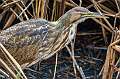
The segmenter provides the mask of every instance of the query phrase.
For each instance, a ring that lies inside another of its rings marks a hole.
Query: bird
[[[14,25],[6,29],[1,31],[0,34],[0,42],[8,51],[20,65],[22,68],[23,69],[27,67],[29,67],[40,61],[46,60],[47,59],[51,57],[56,53],[58,52],[63,48],[70,43],[70,41],[74,38],[76,31],[76,29],[74,29],[78,26],[74,26],[71,24],[77,24],[85,21],[86,19],[91,18],[101,18],[99,17],[103,16],[98,13],[92,12],[87,9],[83,7],[74,7],[61,16],[57,21],[49,21],[40,18],[27,20]],[[7,63],[9,63],[6,59],[3,53],[0,50],[0,58],[5,59],[3,60]]]

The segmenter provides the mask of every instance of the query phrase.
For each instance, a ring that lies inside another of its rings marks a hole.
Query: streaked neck
[[[66,27],[70,25],[70,14],[64,14],[64,15],[60,17],[57,21],[53,22],[52,22],[55,26],[57,29],[61,29]]]

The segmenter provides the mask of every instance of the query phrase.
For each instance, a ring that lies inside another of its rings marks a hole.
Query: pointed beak
[[[106,16],[103,15],[105,14],[101,14],[96,12],[87,12],[89,13],[84,13],[80,14],[83,16],[81,17],[93,18],[109,18]]]
[[[96,12],[92,12],[92,15],[94,15],[90,17],[101,18],[109,18],[103,14],[102,14]]]

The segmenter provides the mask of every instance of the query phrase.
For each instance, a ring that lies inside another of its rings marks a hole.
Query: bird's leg
[[[71,56],[73,59],[74,60],[75,60],[74,55],[74,46],[76,35],[76,29],[77,31],[76,27],[78,27],[74,24],[72,24],[73,28],[72,26],[73,29],[70,31],[73,32],[72,38],[70,39],[68,40],[70,40],[71,48]],[[77,74],[75,64],[73,60],[73,66],[75,75],[77,76]]]
[[[72,50],[71,55],[74,59],[75,61],[74,54],[74,47],[75,39],[74,37],[73,41],[70,42],[71,46],[71,52]],[[78,75],[76,73],[76,69],[74,61],[73,62],[73,66],[75,75]]]
[[[81,67],[80,68],[76,61],[74,57],[73,55],[72,57],[72,53],[67,45],[66,46],[66,47],[69,53],[72,58],[73,62],[75,65],[80,74],[82,78],[82,79],[86,79],[86,78],[83,71]]]
[[[86,79],[82,69],[83,68],[79,67],[79,65],[77,63],[76,59],[74,57],[74,46],[76,34],[77,28],[77,24],[74,23],[74,25],[73,23],[71,29],[70,27],[69,39],[71,46],[71,51],[67,45],[66,46],[66,47],[71,57],[72,57],[74,70],[76,76],[76,67],[79,72],[80,72],[82,79]]]

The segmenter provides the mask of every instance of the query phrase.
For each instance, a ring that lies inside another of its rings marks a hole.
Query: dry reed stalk
[[[69,0],[71,4],[72,4],[76,6],[78,6],[74,1],[70,0]]]
[[[26,11],[25,13],[23,8],[20,4],[16,3],[16,4],[21,11],[23,11],[24,15],[27,20],[29,20],[28,15],[27,17]],[[11,0],[13,1],[15,0]]]
[[[40,16],[41,8],[41,4],[42,0],[39,0],[38,3],[38,7],[37,7],[38,9],[37,12],[38,10],[37,14],[38,19]]]
[[[95,0],[93,0],[93,3],[97,11],[101,14],[102,14],[99,8],[100,7]],[[103,19],[109,27],[111,30],[112,28],[112,32],[114,29],[107,19],[105,18],[103,18]]]
[[[105,28],[104,29],[101,25],[103,36],[105,44],[106,45],[108,45],[107,36]],[[102,18],[101,21],[102,23]]]
[[[41,18],[44,18],[45,8],[45,2],[46,4],[45,0],[41,0]]]
[[[110,56],[112,51],[113,53],[113,49],[110,48],[112,47],[108,47],[106,58],[104,66],[102,79],[108,79],[110,77],[108,76],[109,74],[110,63],[112,63],[110,61],[111,57]]]
[[[46,4],[45,0],[36,0],[36,17],[39,18],[44,18],[45,17],[45,13],[44,15],[45,11],[45,2]],[[47,10],[47,9],[46,8],[46,10]]]
[[[9,78],[11,77],[7,74],[9,73],[7,73],[2,69],[0,69],[0,73],[2,73],[3,77],[4,79],[4,77]]]
[[[17,76],[16,75],[5,62],[0,58],[0,63],[3,68],[7,71],[12,78],[17,79]]]
[[[120,46],[118,45],[114,45],[116,46],[112,46],[113,49],[120,53]]]
[[[11,27],[10,26],[14,21],[16,18],[15,14],[13,12],[12,14],[9,18],[4,27],[4,29],[9,28],[7,27]],[[16,11],[18,9],[16,8],[14,11]]]
[[[104,4],[99,4],[99,5],[103,11],[108,12],[112,14],[115,14],[115,12],[109,8],[103,5]]]
[[[53,79],[55,79],[57,70],[57,66],[58,62],[57,63],[58,59],[58,53],[56,53],[56,60],[55,64],[54,73]]]
[[[0,7],[4,8],[9,7],[21,1],[19,0],[15,1],[14,1],[1,6]]]
[[[59,17],[63,15],[65,10],[65,4],[66,0],[62,0],[61,5],[60,3],[60,8],[59,13],[60,11],[59,16]]]
[[[49,20],[48,15],[49,17],[49,10],[48,12],[49,5],[48,7],[49,0],[45,0],[44,3],[45,1],[44,10],[44,19]]]
[[[94,7],[95,7],[98,12],[102,15],[102,12],[100,10],[98,5],[96,1],[93,0]],[[102,27],[103,36],[106,46],[107,44],[107,40],[105,30],[102,26],[101,29]],[[104,18],[102,19],[106,20],[108,19]],[[100,21],[102,20],[101,18]],[[103,23],[102,21],[101,23]]]
[[[106,58],[104,66],[102,79],[112,79],[113,77],[114,70],[112,66],[113,64],[114,66],[115,60],[115,50],[111,48],[113,47],[109,46],[107,52]],[[112,37],[114,38],[110,41],[113,42],[117,40],[117,33],[118,35],[117,31],[114,36],[114,33]]]
[[[11,26],[11,25],[14,21],[16,19],[16,15],[14,15],[20,13],[19,9],[18,11],[18,7],[19,7],[22,11],[23,9],[17,2],[16,5],[19,6],[15,8],[14,10],[11,8],[10,7],[11,12],[12,10],[14,11],[9,18],[4,27],[4,29],[5,29]],[[24,13],[24,15],[26,16],[27,20],[28,18],[25,12]],[[21,21],[23,20],[21,19],[20,19]],[[7,4],[6,2],[5,4]],[[26,4],[25,2],[24,4]],[[17,13],[16,14],[16,12],[17,12]]]
[[[25,9],[23,10],[22,11],[19,15],[18,18],[24,13],[25,13],[26,10],[29,14],[30,13],[27,9],[29,8],[34,1],[35,0],[31,0],[31,1],[27,6],[26,8],[23,2],[20,2],[24,5]],[[27,21],[29,19],[28,16],[26,15],[24,16],[27,16],[27,19],[26,17]]]
[[[110,32],[112,32],[112,30],[107,26],[98,20],[97,19],[93,19],[94,21],[98,23],[102,26],[107,30]]]
[[[52,13],[51,21],[54,21],[54,17],[56,6],[56,0],[54,0],[53,6]]]
[[[70,2],[65,1],[65,6],[76,7],[76,4],[68,3]],[[61,3],[63,1],[59,0],[56,0],[56,1]]]
[[[35,12],[36,18],[39,16],[38,12],[39,14],[38,9],[38,1],[40,0],[36,0],[35,3],[35,10],[36,14]]]

